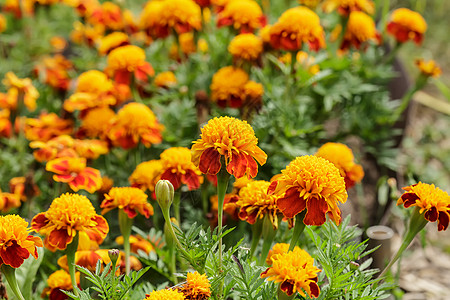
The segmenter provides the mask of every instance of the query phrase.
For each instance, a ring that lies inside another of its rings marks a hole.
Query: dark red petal
[[[294,288],[293,284],[288,281],[283,281],[280,286],[280,289],[284,292],[289,296],[291,296],[293,293],[293,286]]]
[[[177,190],[181,185],[181,181],[177,173],[175,173],[171,172],[171,169],[167,169],[161,176],[161,180],[167,180],[171,182],[174,188],[174,190]]]
[[[219,171],[221,168],[220,158],[220,154],[212,147],[210,147],[203,151],[203,152],[200,157],[199,162],[199,169],[202,173],[207,174],[216,175]]]
[[[306,225],[321,225],[325,223],[326,219],[326,214],[328,209],[328,205],[327,204],[324,200],[315,198],[309,198],[307,201],[307,212],[303,221]]]
[[[281,210],[285,217],[290,218],[292,218],[306,208],[306,201],[302,198],[300,198],[297,188],[293,187],[289,189],[288,189],[283,197],[278,199],[277,204],[280,210]]]
[[[130,219],[131,219],[137,216],[137,213],[135,209],[131,208],[129,207],[131,206],[125,206],[123,209],[123,210],[127,215]]]
[[[431,222],[433,222],[437,221],[438,217],[439,217],[439,213],[436,208],[437,207],[431,207],[427,212],[426,210],[425,216],[424,214],[425,219]]]
[[[57,248],[58,249],[62,250],[66,249],[68,243],[71,243],[73,238],[67,234],[67,229],[63,228],[58,230],[53,230],[48,237],[48,241],[50,245]]]
[[[33,218],[31,223],[31,227],[35,230],[38,231],[43,227],[47,225],[49,221],[44,212],[42,213],[40,213]]]
[[[9,265],[14,268],[17,268],[21,266],[24,261],[24,259],[28,258],[30,254],[25,248],[23,248],[17,244],[16,240],[12,241],[11,245],[6,247],[4,246],[0,248],[0,257],[4,264]]]
[[[419,197],[414,193],[404,193],[401,197],[402,200],[404,204],[405,209],[406,208],[410,207],[410,206],[415,204],[417,199],[419,199]]]
[[[191,170],[187,170],[185,175],[184,173],[181,178],[181,181],[186,184],[189,190],[195,190],[199,188],[200,187],[200,183],[199,178],[195,172]]]
[[[438,231],[442,231],[447,229],[449,224],[449,218],[450,220],[449,213],[447,212],[441,212],[443,211],[439,212],[438,227]]]
[[[309,285],[311,293],[310,297],[311,296],[317,298],[319,295],[320,291],[319,287],[316,282],[311,282]],[[316,279],[317,281],[317,278]]]
[[[227,166],[227,170],[230,174],[235,176],[236,178],[240,178],[244,176],[247,169],[247,160],[244,154],[237,154],[233,153],[230,161]]]

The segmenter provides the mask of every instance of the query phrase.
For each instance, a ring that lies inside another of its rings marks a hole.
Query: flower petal
[[[290,218],[292,218],[306,208],[306,202],[304,198],[300,198],[298,190],[295,188],[289,188],[286,192],[283,197],[278,199],[277,204],[280,210],[281,210],[285,217]]]
[[[312,197],[307,200],[307,212],[303,221],[306,225],[322,225],[326,220],[326,215],[328,208],[328,206],[325,200]]]

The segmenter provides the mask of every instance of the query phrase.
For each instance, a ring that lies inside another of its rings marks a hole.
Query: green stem
[[[252,226],[252,240],[250,252],[250,257],[254,257],[253,256],[259,243],[262,233],[262,228],[263,224],[262,220],[257,220]]]
[[[173,204],[175,219],[177,220],[178,224],[181,224],[180,213],[180,207],[181,191],[176,191],[174,194]]]
[[[124,244],[125,260],[126,272],[127,276],[129,274],[131,269],[130,262],[130,242],[131,228],[133,223],[133,219],[129,218],[127,214],[121,209],[119,211],[119,226],[122,236],[123,236]]]
[[[296,216],[293,235],[290,244],[289,251],[293,251],[295,247],[297,244],[299,237],[304,230],[305,228],[305,224],[303,223],[303,219],[304,219],[306,212],[306,208],[305,210],[298,214]]]
[[[15,295],[19,300],[25,300],[23,296],[20,291],[15,275],[15,269],[8,265],[4,264],[2,264],[0,268],[1,273],[2,272],[6,279],[11,289]]]
[[[202,207],[205,217],[208,212],[209,205],[208,190],[209,184],[207,180],[205,180],[205,182],[201,185],[201,189]]]
[[[272,245],[273,242],[276,235],[276,229],[275,231],[269,217],[267,215],[264,217],[263,224],[262,234],[263,238],[263,244],[259,263],[260,265],[264,265],[268,254]]]
[[[400,106],[396,109],[393,115],[392,120],[394,122],[395,122],[400,118],[401,114],[405,111],[409,104],[413,96],[416,92],[424,87],[428,79],[428,77],[422,74],[417,78],[417,79],[413,87],[409,89],[406,93],[402,98]]]
[[[73,240],[67,247],[65,252],[66,252],[68,267],[73,289],[74,294],[78,297],[77,283],[76,279],[75,256],[78,246],[78,239],[79,237],[78,232],[73,239]]]

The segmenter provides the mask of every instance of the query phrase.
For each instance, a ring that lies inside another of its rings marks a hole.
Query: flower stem
[[[119,226],[122,236],[123,236],[124,244],[125,260],[126,272],[127,276],[129,274],[131,269],[130,264],[130,242],[131,228],[133,223],[133,219],[129,218],[127,214],[121,209],[119,211]]]
[[[304,225],[303,220],[304,218],[306,213],[306,209],[300,213],[296,215],[295,220],[294,230],[292,238],[290,243],[289,250],[289,251],[293,251],[296,245],[297,245],[298,239],[301,234],[304,231],[305,227],[305,223]]]
[[[181,224],[180,213],[180,205],[181,193],[180,191],[176,191],[174,194],[173,205],[175,218],[179,224]]]
[[[264,265],[268,254],[272,245],[274,239],[276,235],[276,229],[275,231],[268,215],[264,216],[262,232],[263,240],[263,245],[260,258],[260,265]]]
[[[15,275],[15,269],[8,265],[4,264],[2,264],[0,268],[1,273],[2,272],[6,279],[11,289],[15,295],[19,300],[25,300],[23,296],[20,291]]]
[[[257,220],[252,226],[252,242],[250,252],[250,257],[253,257],[254,252],[255,252],[260,240],[262,232],[262,227],[263,223],[261,220]]]
[[[75,256],[78,246],[78,242],[79,236],[78,231],[75,237],[74,237],[72,242],[68,245],[65,252],[66,252],[68,267],[73,289],[74,295],[78,296],[77,284],[76,277],[75,272],[76,274],[75,263]]]

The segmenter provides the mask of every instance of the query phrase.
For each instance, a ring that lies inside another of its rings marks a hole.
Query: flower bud
[[[113,264],[115,266],[120,254],[120,251],[117,249],[112,249],[108,251],[108,255],[111,260],[111,261]]]
[[[174,196],[174,188],[170,181],[166,180],[159,180],[156,185],[155,188],[155,192],[158,204],[159,204],[163,212],[168,212],[173,200]]]

